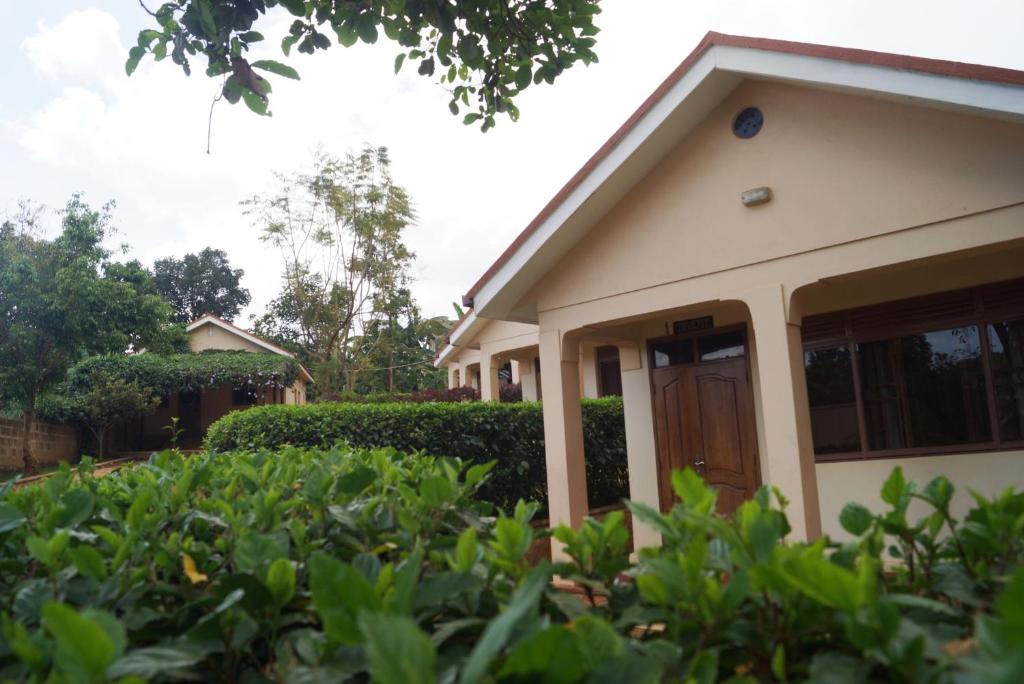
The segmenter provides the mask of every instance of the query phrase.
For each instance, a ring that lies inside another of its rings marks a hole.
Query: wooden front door
[[[670,478],[673,470],[691,467],[718,489],[718,510],[728,514],[754,494],[760,482],[753,401],[749,383],[745,337],[742,330],[708,332],[702,335],[665,338],[650,342],[650,350],[661,506],[664,511],[669,510],[675,500]]]

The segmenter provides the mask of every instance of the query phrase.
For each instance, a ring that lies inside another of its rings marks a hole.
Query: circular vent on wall
[[[764,116],[761,110],[756,107],[748,107],[740,112],[733,121],[733,130],[736,136],[743,139],[753,138],[762,128],[764,121]]]

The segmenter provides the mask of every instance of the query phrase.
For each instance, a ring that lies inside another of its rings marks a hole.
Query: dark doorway
[[[729,513],[753,495],[760,483],[754,411],[748,371],[747,348],[744,330],[714,330],[701,335],[674,336],[651,341],[649,345],[651,365],[661,508],[668,511],[675,499],[671,484],[671,470],[692,467],[718,490],[718,512]]]
[[[618,347],[613,346],[603,346],[597,348],[595,352],[597,367],[598,397],[622,395],[621,370]]]
[[[179,432],[178,445],[187,448],[198,447],[202,440],[201,399],[201,394],[199,390],[181,390],[178,397],[178,416],[179,420],[178,427]]]

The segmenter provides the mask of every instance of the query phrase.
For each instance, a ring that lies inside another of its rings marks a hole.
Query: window
[[[258,399],[256,391],[250,385],[243,385],[245,386],[232,388],[232,406],[251,406],[256,404]]]
[[[610,396],[622,396],[621,368],[618,349],[614,346],[603,346],[597,348],[595,352],[597,367],[598,397]]]
[[[744,356],[745,351],[743,335],[741,331],[727,332],[709,335],[699,338],[698,342],[700,362],[704,362]]]
[[[816,453],[821,454],[851,452],[861,450],[850,350],[846,345],[804,352],[813,439]]]
[[[993,322],[988,325],[988,339],[991,352],[991,362],[999,437],[1003,441],[1024,440],[1024,319],[1007,322]]]
[[[814,449],[820,461],[919,453],[927,454],[1024,446],[1024,317],[1024,280],[808,318],[804,326],[804,358]]]
[[[652,349],[655,368],[659,368],[692,363],[694,360],[693,339],[683,339],[681,340],[667,340],[654,343]]]

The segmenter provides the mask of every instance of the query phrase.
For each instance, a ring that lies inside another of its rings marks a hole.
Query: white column
[[[804,368],[800,325],[787,321],[786,298],[780,285],[751,292],[744,297],[751,314],[756,357],[756,387],[759,392],[764,436],[764,442],[759,450],[763,482],[778,487],[790,501],[787,513],[794,539],[813,539],[821,535],[821,527],[815,466]]]
[[[452,363],[447,366],[448,380],[448,388],[453,389],[458,386],[459,379],[458,376],[458,364]]]
[[[577,528],[588,513],[586,473],[584,457],[578,353],[578,344],[567,343],[559,330],[540,331],[540,358],[544,370],[542,374],[544,434],[550,523],[553,528],[563,523]],[[564,558],[560,545],[552,540],[552,557],[557,560]]]
[[[651,392],[650,373],[643,355],[637,349],[635,354],[630,354],[620,346],[620,356],[624,412],[630,500],[646,504],[656,510],[660,510],[659,481]],[[661,545],[661,535],[653,529],[633,517],[632,525],[635,551],[645,547]]]
[[[538,397],[537,388],[537,375],[534,371],[534,356],[531,354],[520,359],[519,364],[519,376],[522,389],[522,397],[524,401],[536,401]]]
[[[482,349],[481,353],[480,368],[480,397],[482,401],[498,401],[500,397],[499,392],[498,360],[496,356]]]
[[[520,363],[517,359],[513,359],[510,361],[511,375],[511,381],[513,384],[521,382],[520,369]]]

